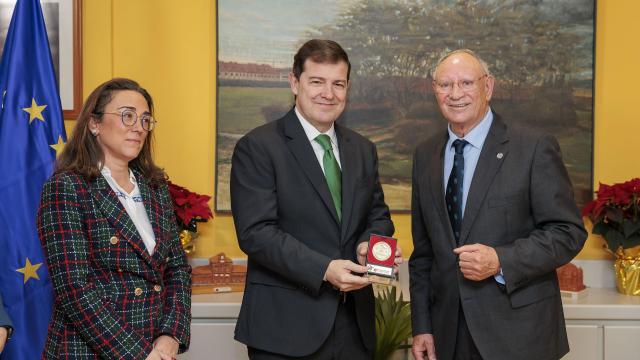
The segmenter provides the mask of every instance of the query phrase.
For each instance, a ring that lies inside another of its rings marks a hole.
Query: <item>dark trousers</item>
[[[356,319],[353,297],[347,293],[346,301],[339,304],[333,328],[328,337],[318,350],[310,355],[301,357],[293,357],[272,353],[249,347],[248,348],[248,355],[251,360],[358,360],[365,360],[373,358],[372,354],[365,348]]]
[[[454,356],[454,360],[483,360],[479,352],[469,331],[463,310],[461,305],[459,305],[459,313],[457,333],[456,342],[456,346]]]

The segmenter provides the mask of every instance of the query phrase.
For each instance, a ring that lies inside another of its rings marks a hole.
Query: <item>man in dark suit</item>
[[[556,140],[551,136],[503,122],[489,107],[494,81],[485,63],[470,50],[457,50],[443,57],[433,71],[433,87],[441,112],[448,122],[448,129],[419,145],[415,152],[413,173],[412,222],[414,250],[409,262],[412,306],[413,352],[416,359],[510,359],[550,360],[560,358],[569,351],[559,289],[555,269],[573,258],[583,246],[587,235],[573,198],[572,187]]]
[[[289,77],[291,89],[295,97],[295,107],[282,118],[255,129],[239,140],[234,151],[231,174],[231,203],[239,245],[248,256],[247,283],[234,338],[248,346],[249,356],[253,359],[371,359],[375,338],[374,313],[374,299],[369,280],[360,274],[367,272],[364,260],[370,234],[392,235],[394,229],[379,180],[376,146],[360,135],[336,123],[345,106],[349,81],[350,64],[346,52],[336,43],[329,40],[310,40],[301,47],[294,58],[293,70]]]
[[[11,334],[13,327],[11,320],[5,310],[4,307],[1,295],[0,296],[0,352],[1,354],[7,341]]]

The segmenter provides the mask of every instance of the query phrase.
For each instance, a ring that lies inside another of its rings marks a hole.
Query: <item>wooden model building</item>
[[[219,253],[209,259],[209,265],[194,267],[192,273],[192,289],[193,294],[205,294],[221,292],[243,291],[244,287],[247,269],[245,265],[234,265],[232,260],[223,253]]]
[[[562,266],[557,269],[557,274],[561,291],[570,291],[575,292],[583,290],[586,288],[583,282],[583,270],[577,266],[571,263],[569,263]]]

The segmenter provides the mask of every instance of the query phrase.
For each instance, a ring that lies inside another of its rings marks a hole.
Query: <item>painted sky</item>
[[[299,46],[299,42],[314,26],[329,23],[338,15],[340,11],[350,1],[330,0],[323,0],[311,2],[296,0],[272,0],[266,1],[244,0],[218,0],[218,41],[219,61],[234,61],[244,63],[260,63],[267,64],[277,67],[287,67],[291,66],[293,55]]]
[[[328,24],[335,23],[338,17],[343,10],[354,5],[357,0],[319,0],[315,1],[291,0],[218,0],[218,60],[223,61],[233,61],[243,63],[260,63],[282,68],[287,68],[291,66],[293,55],[303,41],[308,39],[312,29]],[[576,58],[578,78],[592,79],[592,65],[593,43],[591,36],[593,32],[593,0],[536,0],[529,4],[539,8],[544,16],[561,24],[568,24],[564,31],[576,33],[585,42],[576,48],[582,54]],[[489,3],[495,3],[506,6],[518,0],[484,0]],[[443,0],[431,0],[436,3]]]

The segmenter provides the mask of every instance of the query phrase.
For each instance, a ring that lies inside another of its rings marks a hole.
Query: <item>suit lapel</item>
[[[286,144],[296,159],[300,167],[303,171],[320,197],[337,224],[341,225],[325,178],[312,147],[293,109],[282,119],[284,134],[287,138]]]
[[[440,217],[440,222],[443,226],[446,235],[453,248],[457,247],[456,242],[446,209],[446,202],[444,194],[444,156],[445,148],[448,138],[448,134],[445,129],[440,141],[436,144],[435,151],[432,151],[428,172],[430,177],[431,185],[432,197],[436,206],[436,210]]]
[[[503,163],[508,151],[507,145],[508,141],[506,130],[506,125],[502,122],[497,114],[494,114],[494,119],[480,154],[474,173],[466,203],[461,229],[460,241],[462,244],[466,243],[471,228],[479,211],[491,184],[495,176]]]
[[[153,258],[161,259],[165,243],[160,222],[160,215],[162,210],[152,191],[151,186],[147,180],[138,172],[135,169],[134,172],[143,201],[143,203],[153,231],[155,236],[156,245],[152,257]]]
[[[100,175],[90,184],[90,191],[92,196],[95,200],[104,216],[108,221],[134,249],[152,268],[153,262],[133,222],[104,177]]]
[[[335,129],[337,134],[340,158],[342,177],[342,218],[341,239],[345,240],[351,215],[356,183],[355,174],[354,176],[356,157],[356,152],[350,138],[348,136],[337,123],[335,125]]]

